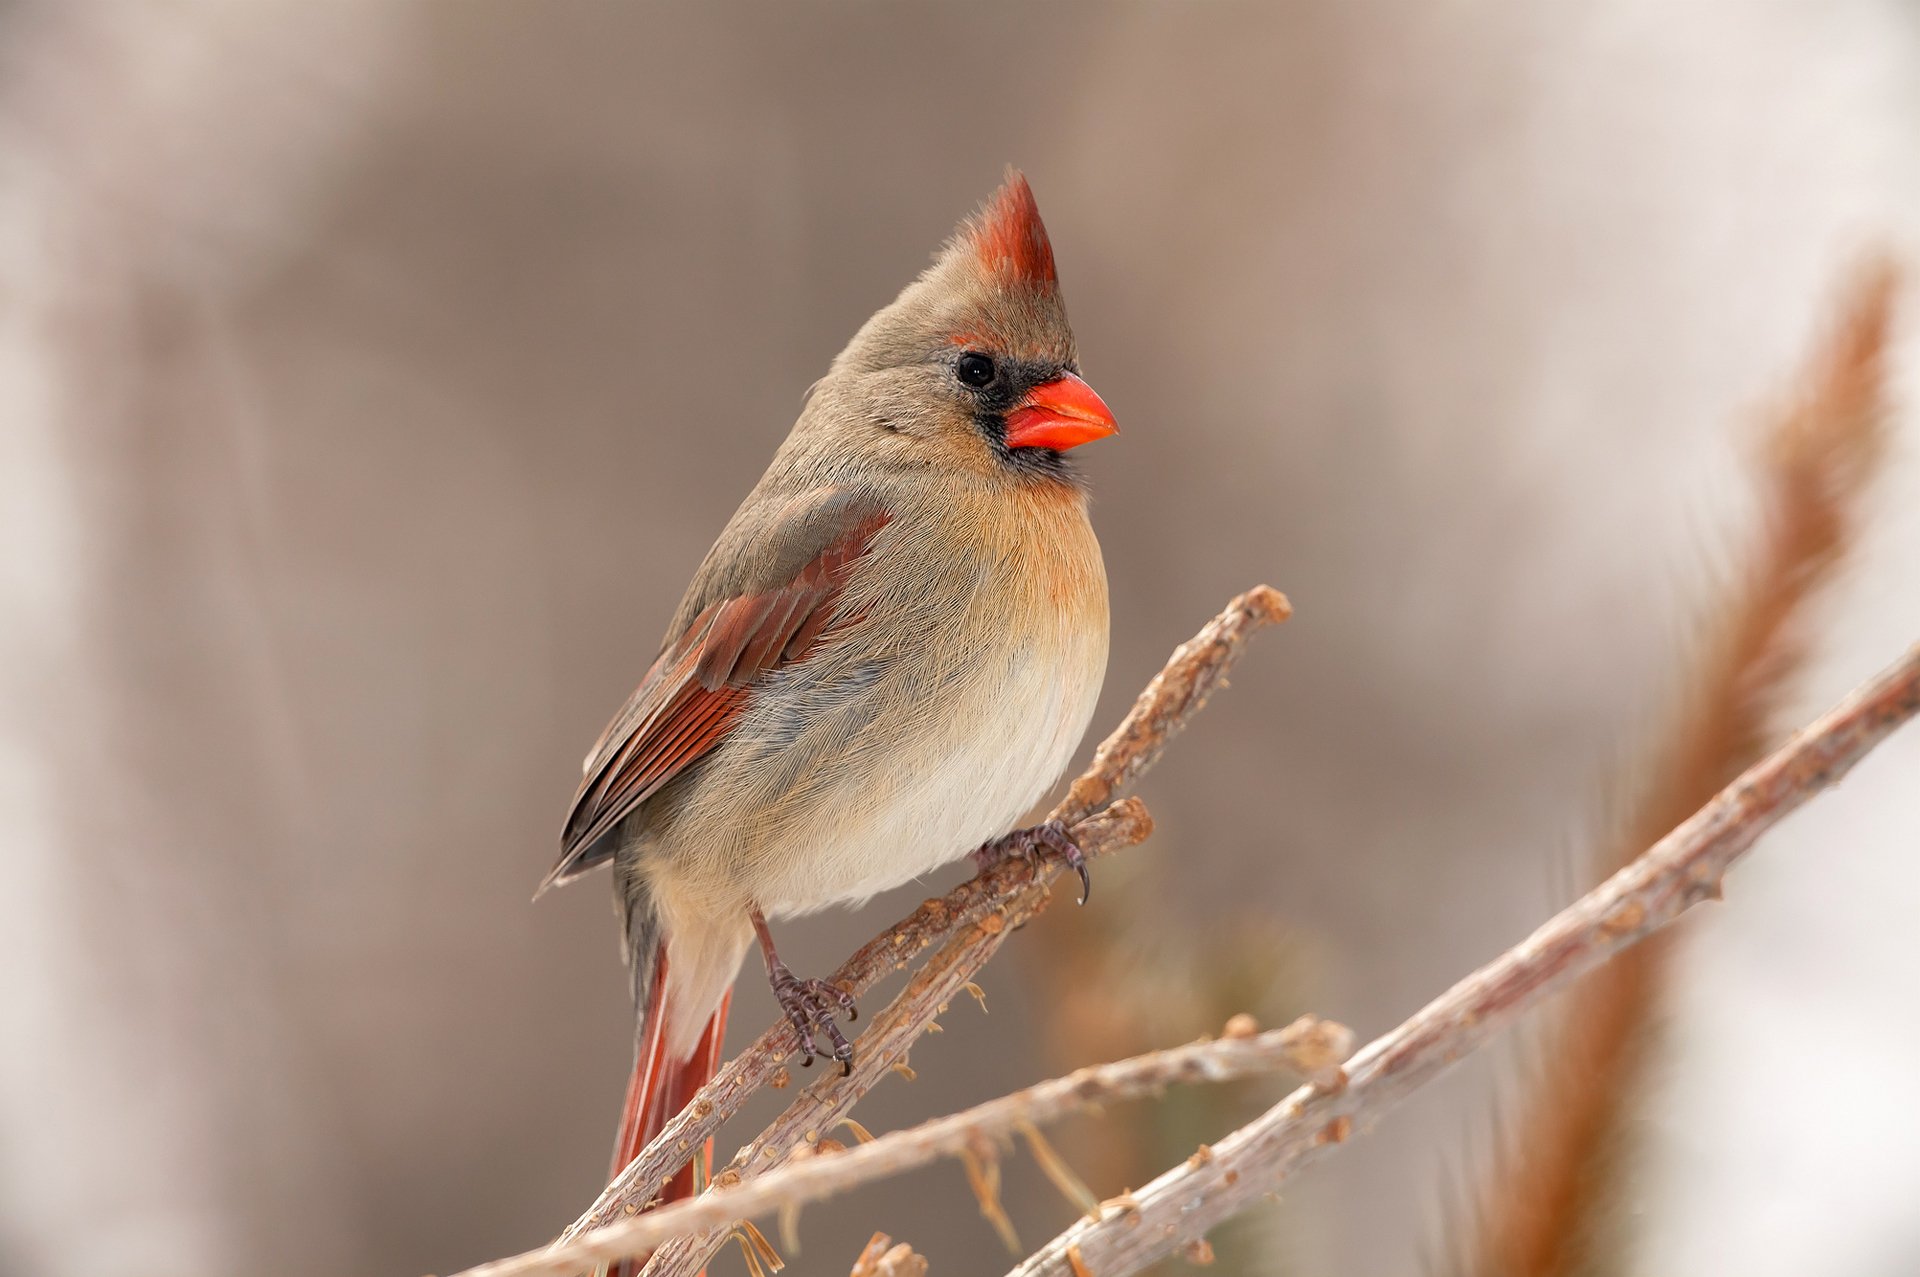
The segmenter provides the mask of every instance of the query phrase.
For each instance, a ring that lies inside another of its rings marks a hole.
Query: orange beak
[[[1005,442],[1009,448],[1038,447],[1062,451],[1117,433],[1115,419],[1099,395],[1085,381],[1070,373],[1034,387],[1006,417],[1007,428]]]

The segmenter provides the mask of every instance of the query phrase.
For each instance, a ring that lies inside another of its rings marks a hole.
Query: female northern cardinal
[[[964,855],[1058,854],[1086,877],[1079,853],[1058,827],[1001,833],[1058,779],[1085,730],[1103,679],[1109,637],[1105,571],[1081,485],[1062,453],[1116,431],[1109,409],[1080,376],[1048,239],[1026,180],[1013,173],[913,284],[863,326],[813,389],[789,437],[695,574],[653,665],[589,754],[547,888],[612,859],[639,1024],[637,1057],[613,1164],[616,1175],[715,1072],[733,978],[757,934],[775,995],[812,1060],[818,1032],[845,1066],[853,1051],[834,1019],[853,999],[824,981],[797,979],[778,957],[765,921],[865,899]],[[690,1167],[665,1196],[691,1192]]]

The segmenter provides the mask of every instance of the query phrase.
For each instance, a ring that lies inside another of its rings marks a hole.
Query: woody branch
[[[587,1266],[643,1252],[696,1229],[717,1228],[818,1200],[945,1158],[991,1157],[994,1148],[1015,1134],[1108,1103],[1154,1095],[1177,1083],[1224,1083],[1287,1069],[1334,1088],[1342,1082],[1339,1064],[1353,1048],[1351,1030],[1307,1016],[1284,1028],[1263,1033],[1238,1033],[1080,1070],[968,1109],[840,1151],[816,1153],[806,1144],[774,1170],[752,1181],[717,1184],[713,1191],[601,1228],[563,1245],[483,1265],[461,1277],[567,1277]]]
[[[1356,1124],[1371,1123],[1411,1092],[1442,1073],[1531,1006],[1674,921],[1696,903],[1720,897],[1722,877],[1768,828],[1817,793],[1834,784],[1892,731],[1920,711],[1920,644],[1725,788],[1704,807],[1624,868],[1494,961],[1468,976],[1397,1028],[1363,1048],[1346,1066],[1348,1084],[1341,1090],[1305,1086],[1195,1158],[1074,1225],[1014,1269],[1010,1277],[1125,1277],[1178,1248],[1200,1243],[1207,1230],[1272,1194],[1288,1174],[1346,1140]]]
[[[1197,1245],[1207,1230],[1267,1196],[1288,1173],[1349,1138],[1356,1122],[1369,1123],[1556,990],[1666,926],[1700,900],[1718,897],[1722,875],[1774,823],[1838,779],[1920,707],[1920,645],[1722,791],[1705,807],[1612,878],[1351,1059],[1344,1070],[1303,1087],[1257,1119],[1135,1193],[1105,1204],[1020,1265],[1012,1277],[1091,1272],[1122,1277],[1181,1247]],[[585,1263],[643,1249],[686,1227],[702,1230],[668,1240],[649,1271],[676,1272],[705,1258],[728,1222],[770,1207],[798,1204],[954,1151],[959,1131],[1001,1132],[1009,1122],[1046,1120],[1086,1071],[843,1153],[815,1155],[804,1133],[782,1142],[795,1120],[839,1112],[865,1089],[854,1079],[826,1078],[744,1151],[707,1196],[552,1248],[470,1270],[472,1277],[560,1277]],[[1121,1062],[1093,1086],[1126,1094],[1175,1068],[1208,1068],[1209,1051],[1240,1049],[1216,1042]],[[1020,901],[1044,893],[1044,880],[1015,885],[999,925],[951,935],[948,948],[965,951],[986,936],[988,957]],[[909,1020],[947,980],[929,976],[944,950],[888,1010]],[[1112,765],[1130,735],[1124,726],[1102,749],[1109,775],[1135,776],[1144,766]],[[1124,802],[1086,823],[1131,820]],[[769,1149],[769,1177],[756,1185],[755,1153]],[[1118,790],[1116,785],[1077,800],[1091,805]],[[867,1061],[876,1078],[888,1065]]]

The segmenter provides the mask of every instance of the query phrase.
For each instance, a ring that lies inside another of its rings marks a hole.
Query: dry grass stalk
[[[1609,874],[1698,806],[1765,750],[1779,698],[1803,663],[1811,609],[1855,538],[1860,498],[1886,448],[1888,411],[1884,370],[1897,277],[1883,264],[1861,277],[1842,308],[1840,323],[1804,371],[1795,395],[1768,425],[1759,481],[1762,510],[1760,544],[1720,610],[1664,745],[1618,844],[1602,854],[1602,871]],[[1660,937],[1623,955],[1574,988],[1543,1055],[1549,1061],[1514,1124],[1521,1137],[1504,1153],[1482,1193],[1471,1271],[1478,1277],[1571,1277],[1585,1270],[1602,1228],[1625,1109],[1638,1092],[1669,963],[1670,937]]]
[[[1123,1277],[1190,1243],[1224,1220],[1261,1202],[1293,1171],[1349,1138],[1356,1124],[1371,1123],[1406,1095],[1438,1076],[1543,999],[1664,927],[1702,899],[1718,898],[1723,875],[1767,829],[1807,799],[1835,783],[1865,754],[1920,709],[1920,644],[1740,778],[1646,852],[1492,963],[1472,974],[1348,1061],[1343,1091],[1304,1087],[1261,1116],[1211,1146],[1207,1158],[1191,1158],[1129,1196],[1124,1208],[1075,1224],[1014,1270],[1014,1277],[1063,1277],[1084,1272]]]

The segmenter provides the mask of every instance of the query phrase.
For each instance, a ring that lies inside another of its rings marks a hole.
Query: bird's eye
[[[993,382],[998,372],[994,360],[987,355],[969,351],[957,360],[954,367],[956,377],[964,385],[976,389],[985,387]]]

